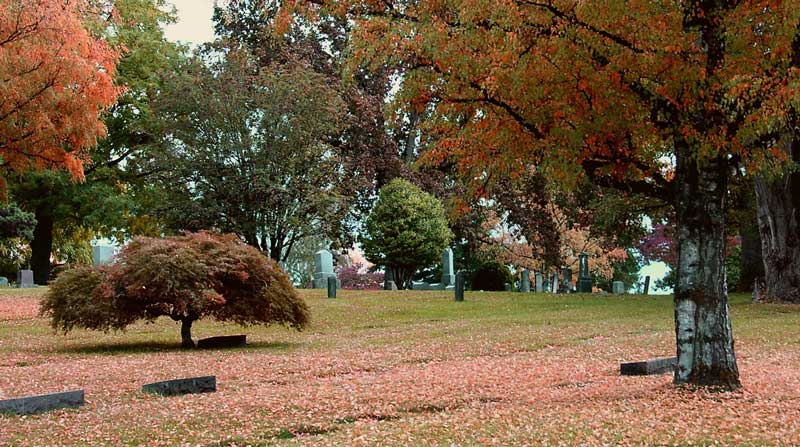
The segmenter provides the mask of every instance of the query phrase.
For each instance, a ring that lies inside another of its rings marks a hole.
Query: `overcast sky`
[[[199,44],[213,40],[213,28],[211,19],[213,11],[214,0],[171,0],[178,12],[178,22],[165,28],[165,32],[168,39],[188,43]]]

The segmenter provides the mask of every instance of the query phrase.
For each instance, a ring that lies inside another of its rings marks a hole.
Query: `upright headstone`
[[[453,258],[453,252],[451,248],[447,248],[443,251],[442,258],[442,274],[441,283],[445,287],[454,285],[455,283],[454,265]]]
[[[591,276],[589,269],[588,260],[588,255],[585,253],[581,253],[579,256],[579,267],[578,290],[579,293],[591,293],[593,284]]]
[[[337,281],[336,277],[328,277],[327,280],[327,290],[328,298],[336,298],[337,286]]]
[[[538,293],[544,293],[543,277],[542,273],[537,271],[536,271],[534,277],[535,275],[535,292]]]
[[[649,291],[650,281],[650,277],[649,275],[645,277],[643,293],[644,295],[648,295]]]
[[[551,285],[552,293],[559,293],[559,277],[557,272],[554,272],[551,277]]]
[[[92,246],[93,267],[97,267],[103,265],[110,264],[113,260],[115,253],[114,247],[110,246],[102,245]]]
[[[623,282],[621,281],[613,281],[612,286],[612,293],[617,295],[621,295],[625,293],[625,287]]]
[[[572,290],[572,269],[569,267],[564,267],[562,271],[562,291],[569,294]]]
[[[543,292],[545,293],[549,293],[552,291],[551,287],[551,283],[549,279],[545,279],[543,283]]]
[[[6,277],[2,276],[0,276],[0,286],[8,286],[8,280]]]
[[[391,269],[387,268],[386,269],[384,275],[384,287],[383,285],[384,290],[397,290],[397,288]]]
[[[459,271],[455,276],[455,280],[454,297],[456,302],[460,302],[464,301],[465,277],[464,272]]]
[[[530,272],[528,269],[523,269],[521,272],[521,276],[519,292],[528,293],[531,291],[530,282]]]
[[[17,273],[16,288],[34,288],[35,286],[34,281],[33,270],[19,270]]]
[[[312,287],[316,289],[322,289],[326,288],[330,277],[337,278],[333,270],[333,255],[327,250],[320,250],[314,254],[315,264],[315,271],[312,283]]]

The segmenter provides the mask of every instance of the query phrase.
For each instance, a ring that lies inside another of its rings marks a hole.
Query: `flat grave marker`
[[[31,396],[10,399],[0,400],[0,413],[9,413],[21,415],[27,415],[65,408],[75,408],[85,404],[85,395],[84,390],[73,391]]]
[[[232,335],[230,336],[221,336],[211,337],[199,340],[197,344],[197,349],[211,349],[226,348],[245,347],[247,346],[246,335]]]
[[[622,363],[620,366],[620,374],[628,376],[635,375],[653,375],[669,373],[674,371],[677,365],[677,357],[672,357],[670,358],[659,358],[640,362]]]
[[[192,394],[216,392],[216,380],[215,376],[200,377],[170,380],[152,383],[142,386],[142,392],[156,394],[163,396],[174,396],[188,394]]]

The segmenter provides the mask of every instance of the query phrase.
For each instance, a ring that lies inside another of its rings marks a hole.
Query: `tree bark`
[[[755,179],[759,230],[761,238],[765,281],[764,298],[771,301],[794,303],[800,303],[800,230],[798,213],[800,209],[800,173],[790,173],[777,178],[762,176]],[[784,148],[795,162],[800,161],[800,142],[795,140],[785,143]]]
[[[190,318],[184,318],[180,320],[181,322],[181,332],[182,342],[181,347],[187,349],[191,349],[195,348],[195,344],[192,338],[191,331],[194,319]]]
[[[40,206],[35,209],[36,225],[34,231],[34,237],[31,243],[31,268],[33,271],[35,284],[40,285],[48,285],[51,266],[51,258],[53,242],[53,234],[54,220],[51,212],[45,206]]]
[[[408,289],[411,284],[412,278],[415,270],[407,268],[401,267],[391,267],[393,278],[398,289],[403,290]]]
[[[727,192],[728,164],[722,156],[700,165],[694,158],[694,151],[676,147],[677,221],[677,236],[678,250],[677,283],[675,289],[675,323],[678,362],[674,379],[675,383],[735,389],[741,386],[735,354],[727,294],[725,263],[725,199]]]

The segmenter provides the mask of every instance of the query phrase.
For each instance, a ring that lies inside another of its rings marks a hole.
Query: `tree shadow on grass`
[[[302,343],[290,342],[270,342],[264,341],[248,342],[247,346],[239,347],[192,349],[184,349],[179,342],[167,342],[146,341],[142,342],[103,343],[70,345],[57,348],[54,352],[65,354],[95,354],[108,355],[137,354],[178,352],[187,353],[198,353],[218,351],[242,351],[246,352],[255,351],[275,351],[282,352],[292,350],[299,347]]]

